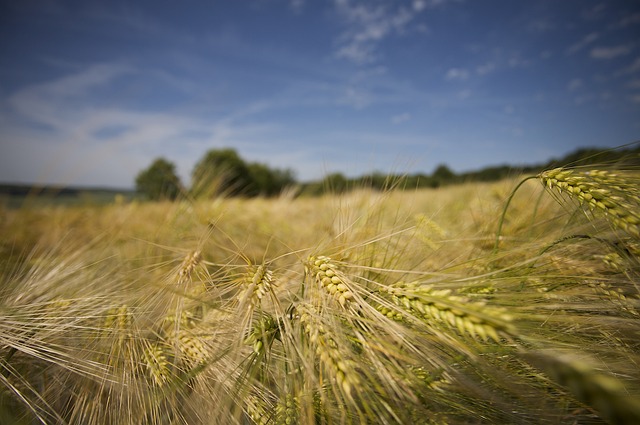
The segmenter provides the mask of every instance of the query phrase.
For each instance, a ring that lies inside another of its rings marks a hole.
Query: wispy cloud
[[[350,106],[356,109],[362,109],[372,104],[373,102],[373,97],[371,93],[365,89],[351,86],[345,89],[342,96],[338,100],[338,104]]]
[[[640,24],[640,13],[636,13],[622,18],[620,21],[616,26],[616,27],[621,28],[625,28],[629,26],[634,25]]]
[[[88,66],[85,70],[44,83],[24,87],[6,99],[0,99],[0,111],[13,119],[0,128],[0,144],[3,154],[0,159],[0,180],[11,181],[22,179],[60,183],[106,184],[116,187],[130,187],[137,172],[148,165],[154,156],[166,156],[177,163],[180,175],[186,180],[196,159],[208,149],[216,147],[234,146],[240,150],[255,151],[255,140],[269,140],[277,129],[272,124],[246,121],[247,116],[261,112],[265,107],[254,103],[249,104],[244,110],[218,117],[200,116],[181,111],[163,112],[159,108],[101,104],[97,95],[107,88],[117,86],[119,76],[140,73],[135,68],[117,63],[107,63]],[[261,157],[264,162],[279,156],[274,148],[280,143],[274,135],[270,155]]]
[[[618,75],[627,75],[634,74],[640,72],[640,57],[637,57],[634,62],[633,62],[629,65],[625,67],[616,74]]]
[[[579,78],[574,78],[576,79],[572,79],[567,85],[567,90],[571,91],[575,91],[582,87],[583,85],[583,81]]]
[[[603,47],[596,47],[591,50],[590,54],[591,58],[601,60],[608,60],[612,59],[629,54],[632,50],[630,45],[617,45],[619,46]]]
[[[8,100],[9,105],[25,117],[34,122],[50,126],[57,129],[63,129],[67,124],[61,116],[62,111],[57,108],[55,102],[60,101],[71,102],[76,98],[85,96],[90,90],[109,84],[115,79],[126,74],[134,72],[133,68],[119,63],[93,65],[84,70],[47,83],[30,86],[12,95]]]
[[[468,79],[470,74],[469,71],[463,68],[452,68],[447,71],[445,75],[445,79],[449,81],[463,81]]]
[[[412,117],[410,113],[403,113],[401,114],[395,115],[391,118],[391,122],[396,125],[399,124],[409,121]]]
[[[336,56],[358,64],[372,63],[378,59],[378,43],[393,34],[401,34],[406,31],[409,24],[417,14],[421,13],[425,8],[434,3],[421,0],[412,1],[411,6],[392,7],[388,2],[364,2],[356,4],[350,0],[335,0],[335,4],[338,15],[346,23],[347,28],[340,36]]]
[[[483,64],[476,67],[476,73],[479,75],[486,75],[492,72],[496,69],[496,64],[493,62],[488,62]]]
[[[571,45],[567,50],[567,54],[574,54],[578,52],[594,42],[599,39],[600,35],[596,32],[593,32],[586,35],[579,41]]]

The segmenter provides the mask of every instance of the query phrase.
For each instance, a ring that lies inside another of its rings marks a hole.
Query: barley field
[[[640,423],[640,173],[637,169],[591,168],[557,169],[490,184],[471,183],[438,189],[372,191],[364,190],[320,197],[236,198],[159,203],[119,202],[97,207],[57,206],[0,210],[0,424],[14,424],[635,424]]]

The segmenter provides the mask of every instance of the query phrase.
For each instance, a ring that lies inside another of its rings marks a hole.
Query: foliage
[[[0,210],[0,230],[5,237],[0,249],[0,423],[100,424],[284,424],[589,423],[640,423],[640,315],[639,171],[609,168],[550,169],[521,183],[511,180],[493,184],[470,184],[410,192],[362,190],[313,198],[221,199],[217,202],[133,203],[94,208]]]
[[[619,165],[636,166],[640,165],[640,147],[629,149],[605,150],[593,148],[580,149],[560,159],[554,159],[545,164],[521,166],[515,165],[503,165],[486,167],[479,170],[456,174],[445,164],[439,164],[430,176],[422,173],[398,175],[375,172],[355,178],[348,178],[341,173],[332,173],[325,176],[322,180],[298,184],[291,170],[274,169],[263,163],[248,163],[233,149],[214,149],[207,152],[193,168],[191,194],[197,198],[208,198],[216,196],[241,196],[245,197],[262,196],[276,196],[289,187],[300,185],[300,194],[316,196],[326,193],[343,193],[354,189],[366,188],[384,191],[392,188],[413,190],[419,188],[435,188],[463,182],[489,182],[512,177],[525,173],[538,173],[545,169],[569,165],[607,163],[617,162]],[[157,199],[158,195],[149,195],[151,199]],[[16,190],[8,186],[6,190]],[[159,178],[153,176],[152,181]]]
[[[239,156],[235,150],[231,149],[214,150],[207,151],[205,155],[195,166],[192,173],[192,192],[195,197],[209,197],[217,195],[222,195],[229,196],[246,194],[252,183],[247,165]]]
[[[267,165],[259,163],[246,163],[234,149],[215,149],[207,152],[203,158],[195,166],[192,175],[192,194],[196,197],[229,196],[276,196],[285,188],[295,183],[293,173],[289,170],[270,169]]]
[[[158,158],[146,169],[140,172],[137,176],[135,181],[136,185],[136,190],[140,193],[146,195],[150,200],[176,199],[180,193],[182,185],[175,171],[175,165],[163,158]]]
[[[292,171],[288,170],[272,169],[265,164],[257,163],[250,163],[248,166],[249,174],[252,182],[250,187],[249,194],[255,196],[265,196],[269,197],[278,195],[286,188],[295,184],[295,179]]]

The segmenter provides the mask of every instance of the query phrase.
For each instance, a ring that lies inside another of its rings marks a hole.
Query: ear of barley
[[[249,266],[245,275],[242,281],[243,289],[238,295],[238,299],[241,304],[248,302],[251,308],[258,306],[263,298],[264,297],[275,288],[275,280],[273,275],[273,271],[268,268],[264,263],[260,265],[253,265]]]
[[[180,329],[176,336],[176,341],[183,357],[190,366],[195,366],[205,364],[210,357],[205,344],[200,336],[194,333],[192,329]]]
[[[272,418],[273,414],[268,412],[274,410],[268,406],[265,401],[256,396],[252,394],[248,394],[244,397],[245,403],[244,408],[247,414],[251,420],[253,424],[258,425],[267,425],[273,423]]]
[[[280,339],[280,326],[278,321],[274,317],[267,313],[264,313],[259,320],[254,321],[253,327],[250,333],[245,339],[245,343],[253,346],[253,351],[257,354],[263,354],[268,350],[275,339]]]
[[[104,322],[104,329],[114,329],[120,334],[122,338],[131,336],[132,315],[129,308],[126,304],[109,309]]]
[[[311,255],[308,259],[305,265],[310,274],[313,276],[314,280],[344,308],[357,309],[357,304],[354,303],[354,295],[350,287],[353,284],[344,273],[339,270],[338,266],[333,263],[330,257],[324,256],[315,257]]]
[[[612,423],[621,424],[635,425],[640,423],[640,398],[630,396],[622,382],[612,376],[601,373],[582,361],[570,356],[553,353],[526,353],[522,356],[535,366],[543,370],[558,384],[569,389],[578,400],[596,409],[601,416]]]
[[[188,254],[184,259],[179,269],[178,274],[178,283],[185,283],[191,279],[191,276],[196,267],[199,265],[202,260],[201,250],[197,250]]]
[[[427,322],[444,323],[451,327],[457,329],[462,335],[466,334],[486,340],[491,339],[500,343],[500,334],[509,335],[516,335],[516,330],[512,323],[512,319],[503,309],[487,306],[481,302],[471,302],[463,297],[451,295],[451,290],[436,290],[429,286],[425,286],[415,282],[409,283],[399,282],[391,286],[381,287],[379,291],[390,296],[392,302],[401,310],[405,310]],[[387,317],[397,318],[401,313],[385,307]]]
[[[574,169],[555,168],[539,174],[538,177],[548,189],[557,189],[560,193],[564,193],[586,206],[593,212],[601,212],[613,226],[626,232],[635,238],[640,240],[640,188],[637,184],[637,177],[633,174],[626,174],[621,171],[615,173],[604,170],[593,170],[585,171]]]
[[[167,350],[157,343],[148,346],[143,353],[143,357],[144,363],[154,383],[161,387],[169,383],[170,379],[170,372],[169,363],[167,357]]]
[[[296,306],[296,313],[304,332],[307,337],[312,349],[318,357],[324,368],[335,381],[335,382],[347,398],[351,399],[353,390],[360,385],[360,380],[356,368],[356,364],[353,360],[346,358],[344,354],[340,349],[338,344],[331,336],[327,328],[322,322],[318,311],[310,304],[302,303]]]
[[[291,394],[286,394],[283,399],[281,399],[276,407],[276,415],[274,423],[276,425],[293,425],[299,423],[299,405],[297,397]]]

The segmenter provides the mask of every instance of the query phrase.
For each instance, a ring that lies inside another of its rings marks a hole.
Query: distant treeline
[[[438,165],[432,174],[388,174],[376,172],[350,179],[341,173],[330,173],[320,181],[306,182],[296,182],[293,171],[272,168],[260,163],[247,163],[232,149],[210,150],[196,165],[192,173],[192,184],[190,188],[183,186],[175,172],[174,164],[162,158],[155,159],[150,167],[140,172],[136,179],[136,191],[105,188],[86,188],[16,184],[0,184],[0,198],[23,198],[32,197],[64,200],[68,199],[113,200],[116,195],[126,200],[140,197],[151,199],[174,199],[182,195],[194,198],[207,198],[219,196],[268,197],[278,195],[290,187],[301,196],[313,196],[325,193],[340,193],[359,188],[368,188],[376,190],[399,189],[434,188],[468,182],[489,182],[523,174],[532,174],[556,167],[615,163],[619,166],[640,167],[640,146],[624,149],[583,148],[557,159],[553,159],[545,163],[530,165],[502,165],[486,167],[475,171],[456,173],[444,164]]]
[[[0,196],[19,197],[35,197],[58,198],[66,198],[84,196],[113,196],[120,193],[124,196],[130,197],[134,195],[136,191],[124,189],[98,188],[94,187],[71,187],[52,185],[13,184],[0,184]]]
[[[336,192],[343,192],[351,189],[364,187],[382,190],[390,188],[408,189],[423,188],[436,188],[447,185],[471,182],[490,182],[524,174],[536,174],[546,169],[569,166],[580,166],[598,164],[604,165],[614,163],[620,166],[640,166],[640,146],[633,148],[616,150],[597,148],[585,148],[579,149],[559,159],[552,159],[546,163],[527,165],[502,165],[486,167],[479,170],[460,173],[455,173],[446,165],[442,164],[438,166],[432,174],[399,174],[393,175],[376,172],[359,177],[350,179],[339,173],[328,174],[322,181],[303,184],[301,194],[320,194],[327,191]]]

